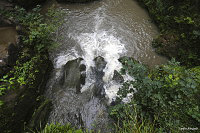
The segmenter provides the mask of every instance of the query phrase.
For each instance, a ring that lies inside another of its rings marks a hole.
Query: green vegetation
[[[115,106],[110,108],[110,116],[116,121],[114,125],[114,129],[115,133],[151,133],[156,132],[157,129],[155,129],[155,124],[149,121],[150,120],[144,120],[146,119],[139,118],[138,109],[137,109],[135,104],[133,103],[129,103],[127,104],[119,104]]]
[[[182,64],[189,66],[196,66],[200,65],[200,47],[199,43],[200,37],[200,2],[197,0],[137,0],[148,9],[149,13],[158,26],[161,32],[160,36],[155,40],[154,41],[153,45],[156,49],[157,52],[163,55],[167,56],[171,58],[173,57],[177,59]]]
[[[199,39],[200,41],[200,2],[196,0],[139,0],[148,10],[153,19],[157,24],[161,33],[158,38],[154,40],[153,45],[158,53],[165,55],[171,58],[176,58],[177,62],[173,59],[166,65],[162,65],[152,70],[150,70],[145,66],[130,58],[126,58],[120,59],[123,65],[122,74],[127,73],[135,79],[134,81],[128,81],[123,84],[118,93],[117,105],[110,107],[110,115],[115,122],[113,130],[117,133],[139,133],[174,132],[182,132],[181,129],[185,127],[198,128],[196,131],[188,130],[188,132],[197,132],[200,128],[200,50]],[[3,97],[10,94],[10,98],[14,97],[13,92],[17,95],[15,99],[4,101],[5,97],[0,99],[0,132],[18,132],[22,131],[22,127],[28,123],[31,118],[26,117],[34,116],[31,127],[32,132],[47,133],[78,133],[89,132],[75,128],[68,124],[64,125],[58,124],[51,124],[41,127],[41,131],[35,131],[36,125],[38,128],[38,123],[40,119],[45,121],[45,116],[40,116],[41,112],[47,112],[51,107],[51,102],[46,100],[40,105],[36,105],[38,97],[42,94],[41,84],[42,75],[46,74],[44,68],[48,66],[48,51],[55,45],[52,36],[57,27],[62,23],[60,13],[51,10],[47,15],[40,15],[40,6],[27,13],[23,8],[16,7],[14,11],[0,11],[3,16],[9,18],[14,18],[21,28],[21,40],[19,57],[11,71],[5,75],[0,80],[0,96]],[[121,104],[121,100],[129,93],[134,93],[130,103],[126,104]]]
[[[191,127],[200,128],[200,98],[200,67],[196,67],[191,69],[187,69],[183,66],[173,60],[166,65],[162,65],[150,72],[146,67],[130,58],[123,58],[121,61],[123,65],[122,73],[126,72],[136,80],[126,82],[122,88],[118,91],[119,97],[119,101],[123,98],[129,93],[135,92],[134,93],[131,103],[125,105],[117,104],[116,106],[112,107],[111,116],[118,119],[119,125],[123,130],[123,132],[129,132],[130,122],[134,122],[131,124],[138,124],[138,120],[141,127],[141,132],[151,132],[181,132],[180,128],[185,127]],[[132,128],[130,131],[134,131]]]
[[[60,123],[55,123],[57,124],[50,123],[52,124],[48,124],[43,128],[45,129],[42,129],[36,132],[33,131],[33,133],[101,133],[96,131],[90,130],[90,131],[86,129],[87,130],[83,129],[79,129],[75,127],[74,127],[70,124],[61,125]]]
[[[1,11],[2,13],[5,17],[15,18],[17,22],[21,25],[23,29],[22,30],[21,41],[22,41],[20,54],[15,66],[14,67],[12,71],[11,71],[1,79],[0,80],[1,81],[0,88],[0,96],[4,94],[5,90],[13,88],[19,88],[16,86],[28,85],[32,85],[35,80],[36,76],[39,72],[38,67],[44,60],[44,59],[48,59],[48,56],[47,51],[51,49],[55,44],[52,39],[52,37],[53,33],[62,22],[60,16],[61,14],[50,9],[46,17],[47,18],[51,18],[51,20],[47,19],[44,19],[44,16],[40,14],[40,7],[38,6],[31,11],[33,12],[27,12],[22,8],[16,7],[14,12]]]
[[[195,128],[195,130],[187,130],[187,132],[199,132],[200,126],[200,66],[200,47],[199,43],[200,37],[200,2],[196,0],[171,0],[167,1],[163,0],[139,0],[139,2],[147,8],[151,16],[158,26],[161,33],[158,38],[153,41],[153,45],[158,53],[162,54],[173,59],[168,64],[160,66],[152,70],[148,70],[148,68],[134,60],[130,58],[126,58],[120,59],[123,65],[122,74],[127,73],[136,80],[125,82],[118,92],[119,97],[116,102],[120,103],[123,98],[127,96],[128,93],[134,93],[130,103],[126,104],[118,104],[112,107],[110,115],[116,122],[116,132],[128,133],[131,132],[147,132],[151,133],[156,132],[185,132],[180,129],[183,128]],[[177,62],[172,58],[176,58],[179,62]]]
[[[76,129],[69,124],[63,125],[62,125],[58,123],[56,124],[49,124],[48,126],[48,123],[42,131],[39,131],[39,133],[85,133],[80,129]]]
[[[186,127],[196,128],[200,128],[200,98],[200,67],[196,67],[188,69],[177,62],[173,59],[168,64],[159,66],[153,70],[150,70],[145,66],[139,63],[131,58],[126,57],[119,60],[123,63],[123,68],[120,73],[124,74],[127,73],[135,79],[134,81],[128,81],[124,83],[123,87],[119,89],[118,95],[117,104],[110,107],[110,117],[115,121],[113,129],[115,133],[146,133],[169,132],[182,132],[181,128]],[[134,93],[130,103],[126,104],[121,104],[121,100],[126,97],[128,93]],[[58,128],[64,128],[59,125],[53,125],[53,127]],[[187,131],[190,132],[198,132],[198,130],[193,131]]]
[[[123,68],[120,73],[124,74],[127,73],[135,79],[134,81],[128,81],[124,83],[123,87],[119,89],[118,95],[117,104],[110,107],[110,117],[115,121],[113,129],[115,133],[146,133],[169,132],[182,132],[181,128],[187,127],[196,128],[200,128],[200,98],[200,67],[196,67],[188,69],[177,62],[173,59],[168,64],[159,66],[153,70],[150,70],[145,66],[139,63],[131,58],[126,57],[119,60],[123,63]],[[130,103],[126,104],[121,104],[121,100],[126,97],[128,93],[134,93]],[[59,125],[59,124],[48,126],[48,132],[53,131],[53,129],[64,129],[64,126]],[[198,130],[188,130],[188,132],[198,132]],[[52,130],[51,126],[54,127]]]
[[[37,100],[44,91],[45,85],[49,75],[48,75],[52,67],[52,65],[49,59],[48,51],[56,45],[52,39],[54,34],[54,33],[57,28],[62,22],[61,12],[50,9],[48,13],[44,15],[40,14],[40,6],[37,7],[28,12],[25,9],[17,7],[12,11],[0,10],[1,14],[6,18],[12,19],[14,18],[18,28],[19,28],[20,40],[18,46],[20,50],[16,63],[7,74],[0,78],[0,113],[0,132],[4,133],[13,132],[22,132],[23,128],[31,118],[34,111],[38,107],[41,102]]]

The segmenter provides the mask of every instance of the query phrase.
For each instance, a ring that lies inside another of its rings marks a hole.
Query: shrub
[[[151,16],[158,26],[160,31],[161,31],[161,35],[154,41],[154,45],[158,53],[167,56],[171,58],[174,57],[183,64],[191,67],[200,65],[200,55],[199,50],[200,52],[200,47],[199,43],[200,37],[199,33],[200,31],[200,12],[199,8],[200,2],[197,0],[142,0],[137,0],[141,3],[146,6]]]
[[[114,128],[115,133],[153,133],[157,131],[154,126],[155,126],[155,123],[150,121],[146,119],[144,119],[138,115],[138,110],[139,112],[137,105],[133,103],[128,103],[130,104],[119,104],[115,106],[110,108],[110,116],[115,119]]]
[[[148,72],[146,68],[141,64],[127,58],[122,60],[123,66],[123,71],[126,71],[130,75],[135,78],[135,81],[130,81],[125,84],[119,91],[119,98],[123,98],[127,93],[133,92],[131,88],[135,88],[136,90],[132,99],[132,103],[134,103],[129,106],[136,104],[137,110],[137,117],[150,121],[155,120],[156,128],[162,131],[169,132],[169,131],[174,132],[179,132],[181,127],[200,127],[200,102],[199,98],[200,94],[200,71],[199,67],[191,69],[187,69],[184,67],[179,65],[179,63],[174,61],[175,60],[170,61],[167,65],[163,65],[150,72]],[[156,115],[157,119],[154,119]]]

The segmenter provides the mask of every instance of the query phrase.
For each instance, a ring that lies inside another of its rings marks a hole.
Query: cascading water
[[[122,67],[120,62],[117,60],[121,57],[119,56],[125,55],[126,51],[125,46],[122,42],[121,44],[121,40],[113,35],[116,31],[112,28],[107,30],[101,30],[100,27],[106,17],[104,16],[106,15],[99,16],[99,12],[103,12],[101,7],[99,9],[92,13],[97,15],[94,18],[94,28],[91,32],[93,33],[81,33],[69,34],[69,37],[75,39],[73,40],[77,41],[80,46],[81,50],[83,53],[81,57],[84,59],[87,70],[86,71],[86,85],[84,86],[83,87],[81,91],[83,92],[84,90],[88,89],[89,85],[93,84],[94,83],[90,81],[95,81],[90,78],[94,77],[90,75],[92,66],[93,67],[95,67],[95,63],[94,59],[97,57],[103,57],[107,64],[103,70],[104,74],[103,78],[104,84],[105,82],[104,88],[106,92],[106,97],[111,100],[114,96],[109,88],[113,85],[118,88],[114,82],[112,85],[110,84],[112,80],[113,76],[115,70],[119,71]],[[114,90],[116,91],[115,93],[118,91]]]
[[[151,60],[149,64],[151,66],[159,63],[165,62],[165,59],[156,55],[150,45],[152,39],[156,34],[153,24],[148,21],[148,17],[144,11],[137,4],[137,3],[131,0],[103,0],[94,2],[88,4],[62,5],[56,5],[68,14],[65,19],[65,22],[59,30],[57,39],[61,45],[52,54],[52,59],[54,63],[54,70],[48,84],[46,95],[52,99],[54,107],[50,114],[49,122],[71,123],[79,127],[84,126],[90,129],[94,128],[93,124],[96,124],[95,129],[99,129],[103,128],[106,132],[109,129],[106,128],[110,121],[107,114],[106,103],[110,103],[115,99],[118,90],[121,85],[120,77],[115,78],[122,66],[118,59],[123,56],[132,56],[145,64],[146,60]],[[129,79],[131,77],[123,77],[123,80]],[[137,12],[141,12],[138,15]]]

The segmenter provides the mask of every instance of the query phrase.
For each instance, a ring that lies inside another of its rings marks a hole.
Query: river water
[[[119,71],[121,67],[121,63],[117,60],[121,57],[126,56],[133,57],[137,60],[151,67],[164,63],[168,60],[156,54],[151,45],[152,40],[158,33],[157,29],[144,9],[140,7],[136,1],[132,0],[102,0],[84,4],[59,4],[54,1],[47,4],[48,6],[53,4],[58,8],[62,9],[67,14],[64,17],[64,24],[59,29],[56,36],[56,40],[61,45],[50,54],[55,68],[49,81],[47,88],[47,96],[53,100],[53,104],[54,106],[49,118],[49,122],[56,122],[65,123],[69,122],[79,127],[84,126],[90,129],[101,129],[110,122],[107,112],[106,106],[114,100],[117,92],[121,84],[113,79],[114,72],[115,70]],[[84,81],[80,80],[81,75],[85,75]],[[128,80],[129,78],[127,74],[123,80]],[[83,65],[83,70],[79,67]]]

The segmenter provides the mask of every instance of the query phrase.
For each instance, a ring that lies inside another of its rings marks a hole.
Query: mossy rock
[[[52,104],[51,100],[47,99],[43,98],[45,97],[40,97],[39,96],[38,101],[40,101],[39,107],[36,109],[35,110],[30,121],[28,125],[28,131],[29,129],[34,130],[40,130],[44,128],[47,122],[49,114],[52,108]]]

